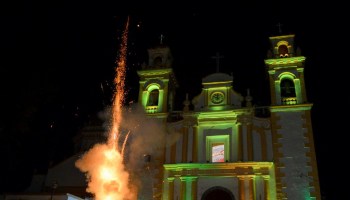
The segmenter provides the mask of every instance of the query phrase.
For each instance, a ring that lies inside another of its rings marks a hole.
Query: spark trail
[[[84,154],[82,158],[77,161],[76,165],[81,171],[86,173],[88,184],[87,192],[94,194],[96,200],[136,200],[136,196],[135,187],[130,183],[129,178],[130,176],[126,169],[123,161],[124,155],[123,155],[126,142],[130,132],[128,132],[123,142],[121,150],[119,148],[119,139],[124,138],[120,136],[120,127],[122,119],[122,109],[125,93],[124,86],[125,88],[126,62],[129,19],[128,19],[122,37],[122,41],[120,49],[120,54],[117,60],[116,75],[114,81],[116,87],[113,104],[112,113],[112,126],[109,133],[107,144],[98,144]]]

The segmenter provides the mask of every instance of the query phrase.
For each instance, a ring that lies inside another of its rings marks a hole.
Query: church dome
[[[231,81],[232,83],[233,79],[233,76],[227,75],[229,74],[221,73],[213,73],[215,74],[211,74],[202,79],[202,83],[219,82],[226,82]]]

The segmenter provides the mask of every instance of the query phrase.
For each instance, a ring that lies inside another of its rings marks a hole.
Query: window
[[[155,58],[153,64],[155,68],[157,68],[161,67],[162,63],[162,57],[159,56]]]
[[[294,97],[296,96],[295,91],[294,82],[290,79],[286,78],[281,81],[281,96],[284,97]]]
[[[206,136],[206,158],[208,162],[225,162],[229,160],[229,151],[230,153],[229,144],[229,135],[214,135],[210,136]]]
[[[297,104],[297,100],[296,95],[295,88],[293,80],[286,78],[284,80],[283,78],[280,85],[281,89],[281,100],[283,105],[292,105]]]
[[[225,152],[224,145],[225,147],[224,143],[213,143],[212,146],[212,162],[225,162],[225,158],[224,153]]]
[[[280,45],[278,48],[278,52],[281,58],[282,56],[284,58],[285,57],[289,57],[288,47],[285,45]]]
[[[147,106],[157,106],[158,104],[159,94],[159,90],[157,89],[155,89],[151,91],[149,95]]]

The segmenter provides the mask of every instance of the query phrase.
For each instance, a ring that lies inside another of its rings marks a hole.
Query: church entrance
[[[234,195],[233,196],[232,192],[225,188],[221,187],[213,187],[204,192],[204,193],[201,199],[202,200],[219,200],[217,199],[224,200],[235,200]]]

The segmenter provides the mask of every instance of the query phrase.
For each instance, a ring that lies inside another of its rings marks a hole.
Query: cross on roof
[[[164,35],[162,33],[160,36],[160,44],[163,44]]]
[[[280,34],[282,34],[282,29],[281,28],[283,24],[279,23],[276,25],[278,27],[279,33]]]
[[[225,57],[219,54],[221,53],[217,52],[215,56],[212,56],[213,59],[216,59],[216,72],[219,72],[220,63],[220,59]]]

